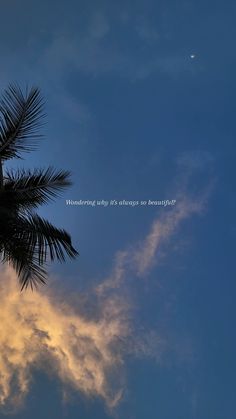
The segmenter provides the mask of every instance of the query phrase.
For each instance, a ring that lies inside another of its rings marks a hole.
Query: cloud
[[[126,79],[132,82],[144,80],[152,76],[165,74],[172,78],[178,77],[182,74],[191,76],[197,69],[196,62],[194,66],[189,58],[183,51],[175,50],[171,47],[164,47],[165,41],[165,35],[159,31],[147,16],[144,17],[130,11],[127,23],[122,25],[119,14],[106,13],[101,11],[89,11],[79,17],[77,23],[69,25],[65,21],[63,25],[50,27],[47,36],[39,31],[33,35],[26,50],[24,41],[16,50],[4,49],[3,54],[5,58],[0,71],[3,88],[12,80],[18,79],[23,85],[30,80],[41,86],[43,90],[49,98],[49,105],[56,111],[77,123],[82,124],[85,131],[85,136],[89,136],[88,119],[91,126],[91,114],[87,103],[83,103],[68,90],[68,79],[70,83],[82,76],[88,77],[93,79],[107,76]],[[27,57],[24,56],[27,50]]]
[[[181,53],[175,52],[159,52],[149,47],[149,51],[146,50],[141,54],[133,48],[131,54],[124,49],[119,43],[109,42],[102,38],[91,36],[91,34],[85,34],[79,38],[70,35],[62,36],[53,39],[51,43],[45,50],[40,60],[41,64],[44,63],[47,73],[52,74],[54,78],[58,78],[62,79],[64,74],[68,68],[76,72],[93,77],[103,76],[107,74],[118,77],[126,78],[132,81],[143,80],[154,74],[166,74],[171,77],[176,77],[183,73],[187,73],[192,74],[194,70],[187,56]]]
[[[119,288],[124,281],[126,280],[130,273],[132,273],[137,277],[141,277],[147,275],[150,270],[164,254],[163,248],[179,227],[182,221],[195,214],[200,214],[204,211],[209,193],[208,187],[200,197],[196,197],[193,199],[182,193],[178,193],[176,201],[176,205],[169,210],[166,209],[164,213],[154,221],[147,236],[137,244],[128,248],[129,249],[117,252],[113,269],[108,278],[97,287],[98,294],[101,294],[113,288]]]
[[[85,304],[77,304],[67,295],[60,296],[45,288],[35,292],[20,293],[14,272],[9,268],[1,270],[0,295],[1,302],[0,321],[1,326],[0,343],[0,406],[11,405],[17,407],[22,403],[29,390],[34,370],[42,369],[58,378],[62,382],[63,390],[72,388],[88,396],[102,397],[110,408],[114,407],[121,399],[125,386],[122,371],[126,355],[151,357],[159,362],[165,349],[165,339],[161,338],[156,331],[145,331],[145,333],[138,333],[132,320],[132,306],[123,288],[130,277],[145,276],[158,260],[158,253],[177,230],[181,222],[187,218],[204,210],[206,195],[202,194],[202,198],[193,200],[186,196],[182,196],[171,210],[165,209],[163,215],[154,221],[149,232],[142,242],[116,254],[115,262],[111,274],[95,289],[90,290]],[[119,287],[121,292],[116,292]]]
[[[194,171],[198,170],[199,171],[204,170],[209,167],[212,167],[212,165],[215,159],[215,156],[207,150],[196,149],[194,150],[185,151],[181,153],[180,154],[177,159],[177,163],[179,167]]]
[[[139,37],[144,41],[151,43],[158,41],[160,36],[158,32],[154,26],[152,26],[148,20],[143,18],[140,18],[138,23],[136,26],[136,30]]]
[[[126,24],[121,24],[119,16],[107,16],[101,11],[89,15],[87,19],[87,24],[82,23],[79,30],[75,32],[72,27],[65,31],[61,32],[60,30],[53,36],[44,49],[41,50],[39,62],[36,64],[44,67],[48,75],[52,80],[63,79],[64,75],[68,73],[68,69],[94,78],[103,76],[109,74],[112,76],[126,78],[132,81],[145,79],[154,74],[166,74],[171,77],[176,77],[183,73],[187,73],[191,74],[196,71],[196,66],[193,68],[189,55],[177,50],[163,48],[163,43],[165,40],[165,35],[159,34],[158,30],[147,17],[130,15]]]
[[[19,406],[29,389],[33,370],[38,368],[42,369],[46,364],[46,369],[57,376],[66,387],[68,385],[88,396],[101,396],[110,407],[116,404],[121,396],[121,388],[110,381],[110,377],[115,373],[117,368],[122,366],[122,359],[119,349],[119,339],[126,337],[129,331],[125,316],[125,304],[115,299],[110,299],[102,304],[99,311],[99,315],[93,320],[79,314],[69,303],[45,294],[45,290],[34,292],[19,293],[15,276],[12,270],[6,269],[1,272],[1,287],[0,291],[1,305],[0,320],[1,324],[0,347],[0,403],[3,407],[9,402],[15,406]]]
[[[89,23],[88,32],[91,38],[99,39],[103,39],[108,34],[110,30],[110,26],[107,19],[101,11],[98,11],[92,15]]]
[[[148,272],[155,262],[155,258],[157,250],[168,241],[170,237],[174,234],[182,221],[194,214],[198,214],[202,212],[204,204],[202,200],[194,201],[185,197],[177,201],[177,205],[175,206],[174,210],[170,211],[165,214],[159,219],[155,220],[152,225],[151,229],[144,241],[134,253],[134,259],[136,263],[137,267],[137,271],[138,275],[143,276]]]

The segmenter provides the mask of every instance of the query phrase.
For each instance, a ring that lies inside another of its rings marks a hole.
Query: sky
[[[75,261],[49,264],[48,283],[36,292],[20,293],[15,273],[4,265],[1,269],[0,292],[1,296],[0,329],[0,418],[101,419],[235,419],[235,345],[235,270],[236,208],[234,183],[235,151],[234,95],[236,62],[235,47],[235,2],[192,0],[74,1],[55,1],[1,0],[0,51],[0,87],[2,92],[11,82],[38,86],[45,100],[46,122],[42,129],[43,137],[37,150],[24,156],[24,160],[9,160],[8,167],[53,167],[72,171],[73,184],[55,203],[42,207],[40,214],[69,232],[80,255]],[[96,205],[67,205],[66,200],[95,201]]]

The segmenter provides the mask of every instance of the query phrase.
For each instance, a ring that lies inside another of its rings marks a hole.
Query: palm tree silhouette
[[[36,214],[35,209],[42,204],[46,203],[56,197],[63,189],[71,184],[69,171],[57,171],[51,167],[44,169],[27,170],[23,169],[3,171],[3,163],[7,160],[14,158],[22,158],[20,153],[33,151],[41,136],[38,132],[38,128],[42,125],[43,111],[43,101],[39,89],[34,87],[23,92],[18,85],[12,84],[5,90],[0,101],[0,251],[1,261],[11,265],[16,270],[22,290],[30,285],[32,289],[39,283],[45,283],[47,273],[44,266],[47,261],[56,259],[63,262],[66,254],[73,259],[79,254],[72,245],[70,235],[63,229],[56,228],[49,222]]]

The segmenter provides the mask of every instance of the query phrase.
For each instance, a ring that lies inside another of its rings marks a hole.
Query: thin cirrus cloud
[[[0,322],[1,326],[0,343],[0,405],[3,407],[9,404],[17,409],[23,401],[29,390],[34,370],[41,369],[55,375],[61,382],[63,389],[73,389],[87,396],[97,396],[103,399],[109,408],[114,407],[122,397],[125,386],[121,372],[126,354],[137,356],[151,356],[158,359],[163,349],[163,343],[161,338],[151,332],[139,337],[134,336],[134,329],[130,319],[130,304],[121,292],[131,270],[137,276],[145,276],[158,259],[157,252],[170,238],[183,220],[191,216],[202,212],[205,204],[205,199],[193,201],[185,196],[181,198],[172,209],[163,209],[164,214],[155,221],[145,239],[136,246],[118,253],[111,275],[107,278],[97,287],[89,293],[90,302],[95,302],[96,308],[92,314],[78,312],[78,308],[68,296],[62,300],[57,295],[52,295],[44,289],[41,291],[20,293],[17,287],[17,279],[13,271],[9,268],[1,269],[1,280],[0,293],[1,301]],[[120,287],[121,293],[112,292]]]
[[[77,25],[67,23],[53,27],[49,27],[46,32],[47,36],[39,31],[28,39],[27,44],[21,43],[17,49],[12,51],[11,45],[2,51],[5,58],[0,71],[2,83],[0,87],[5,87],[10,81],[15,79],[24,81],[31,78],[44,89],[51,101],[54,109],[63,108],[63,114],[74,121],[80,121],[84,128],[87,120],[91,117],[89,107],[85,104],[73,99],[72,95],[68,93],[66,88],[68,76],[79,77],[86,76],[94,79],[108,75],[115,78],[123,78],[135,83],[156,75],[166,75],[172,78],[189,75],[195,75],[202,71],[200,65],[189,58],[189,53],[184,52],[171,43],[168,47],[164,47],[167,35],[161,28],[161,24],[153,25],[148,17],[133,15],[133,10],[126,14],[126,18],[122,21],[121,16],[110,15],[101,10],[96,12],[89,12],[83,20],[78,20]],[[27,60],[25,56],[27,51]]]
[[[154,74],[166,74],[171,77],[176,77],[183,73],[193,74],[197,69],[194,69],[186,55],[180,54],[176,51],[163,54],[152,50],[148,56],[140,56],[140,54],[127,54],[121,47],[113,45],[109,43],[105,43],[103,39],[88,36],[77,38],[68,35],[66,36],[59,36],[52,40],[51,44],[47,46],[39,62],[44,63],[47,73],[52,75],[57,78],[63,78],[67,68],[92,77],[102,76],[108,74],[129,79],[133,81],[145,79]]]
[[[172,236],[178,229],[182,221],[196,214],[201,214],[205,209],[210,190],[208,186],[202,195],[202,196],[194,200],[189,198],[186,194],[179,194],[174,207],[169,210],[167,209],[161,216],[154,220],[150,229],[144,240],[141,241],[127,250],[117,252],[115,259],[115,263],[111,275],[100,284],[97,288],[97,293],[102,294],[111,289],[119,288],[127,279],[128,273],[133,272],[136,277],[145,277],[153,266],[165,255],[164,247]]]
[[[40,66],[43,65],[48,74],[51,74],[53,81],[56,78],[63,78],[68,68],[77,72],[94,77],[102,76],[108,74],[129,79],[132,81],[145,79],[156,73],[163,73],[172,77],[186,72],[191,74],[195,71],[189,59],[189,56],[178,50],[172,48],[169,51],[163,50],[162,44],[165,40],[165,35],[159,34],[158,28],[151,25],[148,19],[140,18],[136,17],[132,19],[129,16],[127,24],[122,24],[118,17],[107,17],[101,12],[93,14],[89,17],[85,28],[81,24],[81,29],[79,34],[72,29],[62,33],[58,30],[57,34],[52,36],[50,41],[42,50],[40,56]],[[127,42],[124,46],[123,37],[131,42],[134,42],[127,52]],[[114,30],[116,34],[114,38]]]

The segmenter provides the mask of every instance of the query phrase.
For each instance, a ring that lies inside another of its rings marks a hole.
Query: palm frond
[[[5,91],[0,102],[0,157],[3,161],[14,157],[21,158],[20,154],[23,152],[28,152],[34,150],[37,140],[42,136],[38,134],[38,128],[42,125],[41,120],[43,116],[43,101],[39,89],[35,87],[32,87],[29,92],[24,93],[17,84],[11,84]]]
[[[7,171],[3,190],[0,194],[0,198],[2,202],[9,202],[11,206],[14,201],[17,204],[19,208],[26,209],[30,209],[46,203],[51,200],[57,197],[63,189],[71,185],[70,176],[70,172],[61,170],[57,171],[51,167],[44,170],[42,169],[37,169],[32,172],[29,170],[27,171],[23,169],[16,171]]]
[[[75,258],[78,254],[76,250],[72,245],[71,238],[69,234],[63,229],[59,229],[54,226],[48,221],[35,214],[29,216],[23,221],[24,230],[24,234],[28,234],[28,242],[32,245],[37,246],[37,250],[40,264],[41,263],[45,262],[49,253],[50,258],[52,261],[56,259],[61,262],[65,261],[65,254],[71,258]]]
[[[21,290],[30,286],[32,290],[40,283],[45,284],[46,278],[46,270],[42,267],[37,258],[35,254],[35,248],[28,241],[23,241],[21,237],[12,236],[14,237],[8,237],[4,244],[2,255],[2,259],[3,263],[8,262],[15,270],[19,278],[19,281],[21,286]]]
[[[41,267],[46,263],[48,259],[53,260],[57,259],[61,262],[65,261],[65,254],[72,258],[76,257],[78,253],[73,247],[71,243],[71,239],[69,235],[65,230],[56,228],[50,223],[40,217],[36,214],[26,217],[19,216],[18,213],[12,212],[8,216],[4,223],[2,219],[0,222],[0,248],[3,253],[3,262],[9,262],[17,272],[22,289],[26,288],[30,285],[32,288],[40,282],[45,283],[46,275],[46,271]]]
[[[46,169],[9,171],[2,173],[2,161],[13,158],[21,158],[22,152],[28,152],[34,149],[41,135],[38,134],[38,128],[42,125],[43,109],[43,102],[38,88],[32,88],[24,93],[17,84],[11,84],[5,91],[0,102],[0,256],[3,262],[11,264],[17,272],[22,289],[29,287],[34,288],[39,283],[45,283],[47,273],[44,267],[48,260],[57,260],[64,262],[66,255],[73,259],[79,254],[72,245],[70,235],[63,229],[57,228],[33,212],[35,208],[57,197],[64,188],[71,185],[70,172],[61,170],[57,171],[51,167]]]
[[[17,214],[15,217],[14,212],[8,219],[8,226],[4,228],[4,222],[1,229],[0,240],[2,234],[5,243],[15,239],[27,244],[29,249],[33,251],[34,255],[37,259],[39,264],[45,263],[49,256],[52,261],[56,259],[62,262],[65,261],[65,253],[71,258],[75,258],[78,254],[72,245],[70,235],[63,229],[59,229],[53,226],[49,221],[45,220],[36,214],[32,214],[24,217]]]

